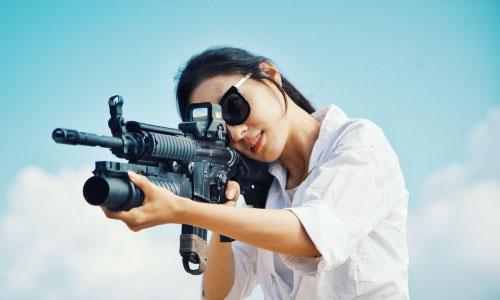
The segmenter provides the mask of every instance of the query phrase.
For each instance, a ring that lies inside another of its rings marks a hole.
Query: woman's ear
[[[259,66],[260,71],[262,72],[269,77],[276,81],[279,85],[280,86],[282,86],[281,76],[279,72],[275,66],[269,61],[267,60],[265,60],[261,62]]]

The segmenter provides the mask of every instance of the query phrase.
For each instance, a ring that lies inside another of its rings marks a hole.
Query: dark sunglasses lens
[[[248,102],[237,94],[228,94],[225,98],[222,104],[222,112],[224,120],[230,125],[238,125],[243,123],[246,119],[248,117],[250,108]]]

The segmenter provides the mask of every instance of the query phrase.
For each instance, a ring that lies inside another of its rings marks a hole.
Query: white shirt
[[[408,299],[408,258],[406,232],[408,195],[397,157],[381,129],[373,123],[364,119],[349,119],[339,107],[333,105],[315,113],[313,117],[322,123],[319,136],[313,148],[309,164],[309,175],[300,185],[291,200],[286,191],[286,168],[279,160],[271,165],[270,172],[276,177],[269,191],[266,209],[289,209],[296,215],[306,230],[322,257],[313,258],[279,255],[285,266],[281,265],[272,252],[237,241],[233,243],[235,270],[235,282],[226,299],[241,299],[249,296],[256,285],[260,283],[265,299]],[[288,284],[290,280],[289,272],[282,267],[291,269],[293,285]],[[283,279],[279,274],[289,277]]]

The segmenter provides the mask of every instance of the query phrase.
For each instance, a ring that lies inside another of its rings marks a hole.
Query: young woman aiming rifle
[[[144,204],[129,211],[113,212],[104,209],[107,217],[124,221],[131,230],[136,231],[153,226],[168,223],[188,224],[214,231],[209,247],[207,266],[203,280],[203,291],[207,299],[240,299],[248,296],[256,285],[260,284],[266,299],[408,299],[408,262],[406,228],[408,195],[397,157],[381,129],[369,120],[348,118],[341,109],[334,105],[316,112],[310,103],[279,71],[268,58],[251,54],[241,49],[227,47],[209,49],[191,58],[179,76],[177,88],[177,100],[180,113],[183,117],[188,103],[211,102],[221,104],[230,137],[230,146],[253,159],[272,163],[269,171],[275,178],[269,192],[265,209],[233,206],[239,195],[239,185],[235,182],[229,182],[226,189],[227,205],[201,203],[177,196],[167,190],[154,185],[145,177],[130,173],[130,179],[145,192]],[[238,240],[232,243],[220,243],[218,233]]]

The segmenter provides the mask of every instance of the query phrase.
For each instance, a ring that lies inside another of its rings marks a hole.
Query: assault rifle
[[[230,180],[236,180],[239,184],[246,203],[258,208],[264,208],[268,190],[273,178],[268,172],[268,164],[249,159],[228,146],[228,133],[219,105],[210,103],[193,104],[188,106],[185,122],[181,122],[177,129],[131,121],[126,122],[122,115],[123,97],[116,95],[108,100],[111,117],[107,123],[113,136],[101,136],[69,129],[56,128],[51,135],[55,142],[64,144],[108,147],[115,156],[128,160],[128,163],[105,161],[96,161],[93,175],[84,183],[83,194],[87,202],[92,205],[104,206],[113,211],[122,211],[143,205],[144,193],[130,181],[127,174],[128,170],[144,175],[155,184],[165,188],[180,196],[186,197],[196,201],[219,204],[227,202],[225,195],[226,183]],[[194,275],[202,274],[205,270],[207,257],[207,230],[183,223],[180,239],[180,253],[185,271]],[[233,239],[221,236],[221,241],[229,242]],[[192,269],[189,264],[198,265],[198,269]]]

